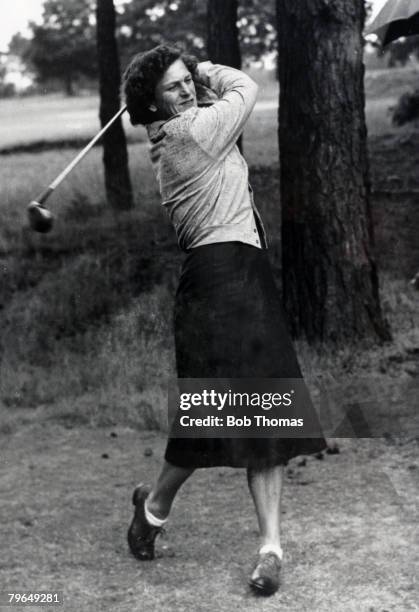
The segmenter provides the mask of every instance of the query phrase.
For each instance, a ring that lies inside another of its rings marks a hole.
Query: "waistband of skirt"
[[[228,241],[224,242],[217,242],[201,245],[190,249],[186,249],[183,251],[188,258],[193,257],[208,256],[214,254],[232,253],[233,252],[248,253],[255,256],[259,253],[266,253],[266,249],[261,249],[250,244],[239,241]]]
[[[183,261],[180,280],[180,286],[187,281],[197,282],[201,285],[212,284],[235,278],[239,278],[250,269],[264,269],[270,267],[267,251],[238,241],[211,243],[190,249]]]

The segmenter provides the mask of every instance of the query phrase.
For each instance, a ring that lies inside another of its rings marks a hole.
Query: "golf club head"
[[[53,216],[49,210],[36,201],[32,201],[28,206],[27,210],[28,214],[29,224],[32,230],[42,233],[46,233],[50,231],[53,225]]]

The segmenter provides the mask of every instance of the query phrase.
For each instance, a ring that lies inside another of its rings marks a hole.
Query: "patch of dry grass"
[[[18,339],[21,346],[14,348],[12,339],[5,338],[6,352],[2,359],[1,403],[6,421],[39,420],[52,418],[77,422],[79,418],[92,425],[101,425],[119,423],[153,429],[164,428],[166,416],[165,410],[168,377],[174,374],[174,354],[171,325],[172,320],[171,307],[173,297],[166,286],[155,286],[152,291],[143,293],[136,299],[131,299],[124,309],[116,313],[100,325],[89,325],[85,331],[66,338],[55,338],[45,324],[42,330],[46,345],[43,349],[36,321],[29,322],[35,329],[36,338],[27,337],[23,331]],[[38,358],[33,353],[35,345],[38,350]],[[23,346],[26,337],[27,347]]]

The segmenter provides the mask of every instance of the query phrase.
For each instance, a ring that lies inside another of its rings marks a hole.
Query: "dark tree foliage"
[[[116,21],[113,0],[97,0],[96,18],[97,24],[97,43],[99,74],[100,106],[100,120],[103,127],[116,114],[120,107],[120,68],[119,57],[115,33]],[[103,155],[107,200],[115,210],[122,210],[132,208],[133,204],[132,191],[128,166],[128,155],[125,135],[120,117],[103,136]]]
[[[172,44],[177,43],[186,50],[200,58],[204,58],[204,54],[206,26],[206,0],[162,0],[158,3],[154,0],[136,0],[134,1],[126,2],[118,7],[118,37],[123,65],[127,64],[129,59],[136,53],[147,50],[159,44],[166,43]]]
[[[268,0],[265,2],[262,0],[239,0],[238,15],[239,39],[243,57],[246,62],[259,60],[263,54],[276,51],[277,43],[277,35],[275,17],[275,4],[274,0]]]
[[[395,125],[400,126],[412,121],[415,121],[419,119],[419,87],[413,91],[404,93],[400,98],[393,112],[392,120]]]
[[[419,36],[410,36],[403,39],[396,40],[385,48],[383,52],[388,58],[388,63],[391,68],[398,65],[404,66],[409,61],[415,59],[419,59]]]
[[[380,307],[377,270],[374,258],[373,237],[364,106],[363,28],[365,7],[362,0],[297,0],[277,0],[278,20],[280,98],[279,111],[279,139],[281,166],[282,250],[284,300],[294,335],[307,337],[310,341],[329,340],[339,343],[366,337],[389,339],[390,335]]]
[[[0,98],[12,97],[15,93],[15,88],[13,84],[6,81],[7,71],[6,67],[0,63]],[[1,55],[0,58],[1,61]]]
[[[10,54],[18,56],[22,58],[26,53],[31,42],[28,38],[24,37],[20,32],[13,35],[8,45],[8,50]]]
[[[94,0],[46,0],[44,3],[43,22],[40,26],[34,23],[29,24],[33,35],[30,44],[23,53],[23,59],[33,67],[36,72],[38,81],[43,84],[50,79],[58,79],[64,83],[66,92],[70,95],[74,93],[74,83],[82,75],[92,77],[97,76],[97,65],[95,39],[94,8]]]
[[[73,93],[75,83],[80,76],[97,78],[97,67],[95,37],[95,0],[45,0],[43,24],[30,24],[33,37],[26,47],[16,40],[16,52],[37,74],[38,82],[44,83],[51,79],[58,79],[63,82],[68,93]],[[207,0],[127,0],[116,5],[117,17],[117,36],[122,63],[124,67],[133,55],[164,42],[180,44],[184,49],[202,59],[206,59],[207,19]],[[274,25],[274,0],[240,0],[238,4],[237,23],[242,58],[246,62],[259,59],[264,53],[274,50],[276,45],[276,31]]]
[[[207,21],[207,0],[143,0],[133,0],[118,6],[118,25],[120,46],[124,64],[135,53],[146,50],[162,42],[177,43],[200,59],[206,59]],[[242,56],[245,61],[259,59],[263,53],[274,50],[276,41],[274,0],[240,0],[238,4],[237,19],[238,33]],[[227,1],[219,4],[220,10],[223,11],[223,5],[229,5]]]

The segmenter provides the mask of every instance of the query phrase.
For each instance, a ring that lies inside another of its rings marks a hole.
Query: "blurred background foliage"
[[[25,67],[34,73],[38,85],[57,85],[69,95],[73,94],[77,83],[86,85],[86,79],[95,81],[97,77],[95,2],[91,0],[45,0],[44,5],[42,24],[30,23],[31,36],[26,38],[17,32],[9,43],[9,52],[21,59]],[[126,65],[132,55],[164,42],[181,42],[185,49],[203,60],[206,56],[205,47],[207,0],[131,0],[116,3],[117,21],[117,34],[122,66]],[[244,0],[239,5],[238,20],[240,41],[244,62],[256,61],[274,50],[276,41],[274,0],[263,2],[259,0]]]
[[[74,93],[75,85],[96,87],[97,76],[95,0],[44,0],[42,23],[29,23],[30,35],[26,37],[18,32],[10,40],[8,53],[19,58],[26,70],[34,74],[37,85],[62,88],[69,94]],[[185,49],[203,60],[206,56],[205,46],[207,4],[206,0],[121,0],[115,3],[117,15],[117,33],[122,68],[133,55],[163,42],[182,42]],[[243,64],[262,61],[267,57],[275,55],[276,47],[275,0],[240,0],[238,7],[238,28]],[[376,44],[377,53],[389,67],[404,65],[411,60],[419,58],[419,35],[396,41],[383,50]],[[11,91],[0,87],[0,95],[9,95]],[[0,85],[4,79],[5,68],[0,73]],[[371,2],[366,1],[367,12],[371,10]]]

